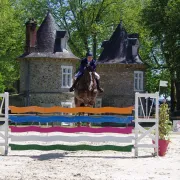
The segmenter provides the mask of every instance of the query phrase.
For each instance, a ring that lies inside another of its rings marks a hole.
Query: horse
[[[74,100],[76,108],[77,107],[93,107],[95,103],[96,99],[98,93],[97,86],[95,78],[95,73],[90,71],[92,70],[91,69],[87,67],[84,71],[84,72],[82,76],[79,80],[76,86],[75,87],[75,95]],[[90,123],[87,123],[88,128],[90,125]],[[81,124],[79,121],[78,126],[82,125]]]

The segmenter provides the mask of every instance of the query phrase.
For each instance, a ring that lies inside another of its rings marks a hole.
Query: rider
[[[92,53],[88,52],[86,55],[86,58],[82,59],[81,62],[78,73],[75,76],[75,80],[72,86],[69,90],[70,90],[70,92],[74,91],[76,85],[79,80],[82,76],[86,67],[89,66],[91,67],[91,71],[94,72],[95,72],[95,78],[97,86],[97,89],[101,92],[105,91],[100,87],[99,81],[100,77],[99,74],[98,74],[94,71],[96,71],[96,62],[93,58],[93,57]]]

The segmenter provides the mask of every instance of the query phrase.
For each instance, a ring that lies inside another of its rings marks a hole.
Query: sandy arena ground
[[[0,180],[150,180],[180,180],[180,134],[171,134],[171,142],[168,153],[165,157],[149,157],[153,151],[149,149],[142,149],[138,154],[145,157],[133,158],[134,152],[130,153],[125,153],[109,151],[98,152],[82,151],[77,152],[53,151],[44,152],[40,151],[9,151],[8,156],[0,156]]]

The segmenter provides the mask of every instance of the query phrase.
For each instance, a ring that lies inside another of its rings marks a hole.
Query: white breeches
[[[100,79],[100,78],[99,74],[95,72],[95,75],[98,80]]]

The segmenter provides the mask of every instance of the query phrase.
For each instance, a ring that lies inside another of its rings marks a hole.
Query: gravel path
[[[152,150],[148,149],[142,149],[138,154],[145,157],[133,158],[134,152],[130,153],[125,153],[109,151],[96,152],[84,151],[75,152],[55,151],[42,152],[40,151],[9,151],[8,156],[0,156],[0,180],[150,180],[148,179],[155,180],[180,180],[180,135],[174,133],[171,137],[171,141],[169,148],[168,154],[164,157],[147,157],[152,154]]]

